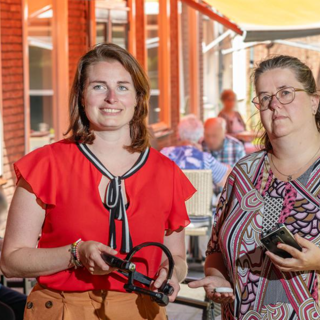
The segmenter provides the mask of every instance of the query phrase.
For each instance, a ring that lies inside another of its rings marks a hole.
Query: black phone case
[[[292,256],[287,252],[283,250],[278,248],[277,245],[279,242],[282,243],[289,245],[295,248],[300,251],[302,251],[302,249],[299,245],[294,238],[294,237],[290,231],[283,224],[279,224],[274,228],[266,235],[261,238],[261,241],[267,250],[283,258],[291,258]]]

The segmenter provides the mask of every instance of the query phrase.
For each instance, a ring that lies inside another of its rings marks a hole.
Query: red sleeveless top
[[[38,248],[53,248],[67,245],[72,243],[80,238],[84,241],[93,240],[109,245],[109,217],[110,213],[102,203],[98,188],[102,175],[96,164],[81,151],[78,145],[67,140],[63,140],[38,149],[30,153],[15,163],[14,167],[18,180],[22,177],[28,182],[37,198],[47,205],[46,213]],[[144,161],[136,171],[125,179],[125,187],[129,204],[126,214],[133,246],[149,241],[163,243],[165,230],[177,230],[185,227],[190,223],[186,210],[185,201],[191,197],[196,190],[178,167],[170,160],[151,147]],[[68,291],[105,290],[124,291],[123,286],[126,280],[116,272],[103,276],[92,275],[84,268],[72,268],[52,275],[39,277],[37,282],[50,289]],[[161,250],[153,247],[149,247],[141,250],[136,254],[134,260],[138,271],[153,278],[159,269],[162,254]],[[115,239],[118,252],[122,241],[122,221],[115,220]],[[118,256],[123,259],[127,254],[119,252]]]

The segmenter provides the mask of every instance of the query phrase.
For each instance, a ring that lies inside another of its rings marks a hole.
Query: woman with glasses
[[[252,100],[259,111],[262,124],[265,130],[263,138],[264,149],[239,161],[230,175],[223,191],[217,211],[217,218],[208,247],[205,268],[206,277],[202,280],[191,283],[191,287],[204,286],[208,296],[214,301],[223,304],[224,319],[298,319],[303,320],[320,319],[320,309],[318,305],[318,284],[317,273],[320,268],[320,209],[320,123],[319,100],[315,80],[309,67],[296,58],[288,56],[278,56],[261,62],[254,72],[253,77],[257,96]],[[278,248],[290,254],[292,258],[283,258],[264,249],[261,240],[262,234],[275,227],[278,222],[284,224],[294,236],[302,251],[280,242],[276,244]],[[232,287],[233,293],[215,293],[217,287]]]

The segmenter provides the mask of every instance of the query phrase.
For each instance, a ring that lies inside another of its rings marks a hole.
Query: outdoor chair
[[[10,288],[20,288],[22,289],[24,294],[28,295],[35,284],[36,283],[36,279],[22,278],[12,278],[8,279],[3,276],[5,275],[1,275],[0,282],[3,285]]]
[[[189,216],[191,223],[190,225],[186,227],[185,232],[186,236],[192,236],[193,258],[195,259],[199,258],[198,245],[197,240],[199,236],[203,236],[211,234],[212,218],[212,198],[213,194],[212,171],[210,170],[183,170],[184,174],[186,175],[197,191],[186,203],[187,212]]]
[[[212,218],[212,198],[213,194],[212,171],[210,170],[183,170],[184,174],[186,175],[197,191],[186,203],[187,210],[191,223],[192,224],[185,228],[185,234],[196,238],[200,236],[211,234]],[[202,320],[214,320],[214,304],[206,298],[202,300],[195,299],[183,296],[178,296],[175,301],[176,304],[184,305],[202,310]],[[196,241],[194,241],[193,256],[198,257],[198,245]],[[198,279],[187,277],[183,283],[187,284],[192,281]],[[200,228],[196,226],[200,224]]]

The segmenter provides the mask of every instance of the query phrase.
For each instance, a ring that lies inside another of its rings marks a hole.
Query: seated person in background
[[[221,95],[221,100],[223,105],[223,109],[219,113],[218,117],[221,117],[225,119],[227,123],[227,133],[231,135],[235,135],[246,130],[246,126],[239,112],[235,111],[236,101],[236,95],[233,91],[229,89],[230,90],[224,90]]]
[[[219,162],[207,152],[203,152],[201,144],[204,136],[204,128],[202,122],[197,119],[195,115],[189,115],[183,118],[182,118],[178,126],[178,132],[180,141],[179,146],[166,147],[161,150],[161,153],[165,155],[175,162],[181,169],[205,169],[212,170],[213,183],[219,186],[223,186],[230,171],[230,167]]]
[[[161,153],[165,155],[175,162],[181,169],[193,169],[198,170],[205,169],[212,170],[213,182],[215,186],[223,186],[227,177],[230,172],[230,166],[222,164],[219,162],[208,153],[202,151],[201,143],[203,139],[204,129],[202,122],[193,115],[189,115],[181,119],[181,120],[178,126],[178,132],[180,140],[180,145],[178,146],[167,147],[162,149]],[[202,217],[192,217],[190,220],[193,227],[201,227],[209,225],[209,218],[204,220]],[[209,237],[207,236],[199,236],[199,251],[203,258],[205,257],[205,253]],[[188,241],[188,237],[186,237],[186,242]]]
[[[231,136],[226,134],[226,130],[227,124],[225,119],[220,117],[215,118],[210,118],[206,120],[204,127],[204,136],[203,147],[204,151],[209,152],[214,158],[220,162],[231,166],[232,167],[243,157],[246,155],[243,143],[235,138]],[[218,202],[219,197],[222,191],[222,187],[218,186],[214,186],[214,193],[212,201],[213,207],[213,215],[216,211],[216,206]]]
[[[203,145],[204,151],[211,153],[214,158],[220,162],[231,166],[232,167],[243,157],[246,155],[245,150],[243,145],[240,141],[233,137],[226,134],[226,120],[220,117],[206,119],[204,126],[204,138]]]
[[[0,284],[0,320],[23,320],[24,310],[26,302],[26,296],[16,291],[6,287]],[[1,252],[3,243],[3,239],[0,237],[0,254]]]

